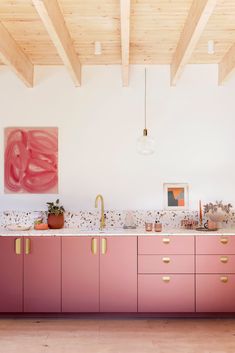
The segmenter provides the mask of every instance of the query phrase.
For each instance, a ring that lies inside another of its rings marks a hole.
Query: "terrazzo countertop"
[[[101,236],[99,237],[106,236],[167,236],[171,235],[180,236],[198,235],[196,236],[215,235],[223,236],[230,235],[235,235],[235,228],[222,229],[215,231],[202,231],[179,229],[168,229],[161,232],[147,232],[142,229],[126,230],[121,228],[117,229],[105,229],[104,231],[94,230],[92,231],[75,228],[51,229],[42,231],[34,230],[34,229],[26,231],[10,231],[5,228],[0,230],[0,236]]]

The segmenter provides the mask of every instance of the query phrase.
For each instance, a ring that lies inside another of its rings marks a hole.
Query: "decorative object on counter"
[[[218,230],[218,223],[210,220],[206,220],[208,221],[204,224],[204,226],[208,231],[214,231]]]
[[[49,228],[47,223],[43,223],[43,219],[42,218],[38,218],[40,219],[35,220],[34,225],[34,229],[37,230],[48,230],[48,228]]]
[[[153,230],[153,223],[151,222],[145,222],[145,230],[149,232]]]
[[[201,200],[199,200],[199,226],[195,229],[198,231],[202,230],[203,232],[205,229],[205,228],[203,224],[203,216],[202,207]]]
[[[155,232],[161,232],[162,230],[162,224],[161,223],[155,222],[154,227]]]
[[[144,101],[144,126],[143,135],[137,139],[137,152],[143,155],[150,155],[154,153],[155,151],[155,141],[150,136],[149,138],[147,127],[147,106],[146,102],[147,92],[146,86],[147,87],[146,83],[147,79],[147,71],[145,67],[145,82]]]
[[[209,220],[217,223],[218,228],[221,228],[221,224],[224,220],[225,221],[229,214],[232,207],[233,206],[229,203],[230,204],[223,204],[223,202],[221,201],[217,201],[213,204],[214,203],[209,203],[204,205],[204,211],[205,215],[209,218]]]
[[[54,229],[58,229],[63,228],[64,224],[64,214],[65,210],[64,207],[59,204],[59,199],[57,199],[55,203],[53,202],[47,202],[48,208],[48,224],[49,228]]]
[[[171,183],[173,184],[168,183],[164,183],[163,187],[164,195],[164,208],[168,210],[180,210],[188,208],[188,184],[186,183]]]
[[[183,219],[185,220],[181,220],[181,227],[185,229],[195,229],[198,225],[198,221],[193,219]]]
[[[31,226],[28,226],[16,224],[11,224],[6,226],[7,230],[14,231],[26,231],[31,229]]]
[[[203,222],[203,220],[202,207],[201,200],[199,200],[199,226],[202,226]]]
[[[132,211],[127,211],[125,218],[124,224],[123,228],[126,229],[136,229],[136,226],[134,216]]]
[[[47,193],[58,193],[58,128],[54,127],[39,128],[25,127],[13,128],[5,128],[5,147],[4,176],[5,180],[4,185],[4,189],[5,193],[32,193],[36,194]]]

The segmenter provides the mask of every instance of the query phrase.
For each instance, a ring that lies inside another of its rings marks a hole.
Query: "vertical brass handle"
[[[25,241],[25,254],[28,255],[30,254],[31,250],[31,242],[29,238],[28,237]]]
[[[164,244],[169,244],[170,242],[170,238],[163,238],[162,241]]]
[[[93,255],[96,255],[97,253],[97,239],[96,238],[92,238],[91,243],[91,250]]]
[[[220,238],[220,242],[223,244],[227,244],[228,242],[228,238]]]
[[[106,238],[102,238],[101,243],[101,251],[102,255],[105,255],[107,252],[107,239]]]
[[[163,275],[162,280],[166,283],[170,282],[170,278],[171,280],[170,276],[164,276]]]
[[[170,263],[170,258],[168,257],[163,257],[162,260],[164,263]]]
[[[19,238],[15,239],[15,251],[16,255],[20,255],[21,253],[21,240],[22,239]]]
[[[220,276],[220,281],[223,283],[227,283],[228,281],[228,277],[226,276],[222,276],[221,278]]]
[[[220,261],[223,263],[227,263],[228,261],[228,257],[226,256],[222,256],[221,258],[220,256]]]

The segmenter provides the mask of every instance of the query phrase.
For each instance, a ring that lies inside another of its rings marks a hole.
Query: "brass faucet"
[[[98,201],[100,198],[101,204],[101,211],[100,226],[100,230],[103,230],[104,229],[106,225],[105,226],[105,221],[104,206],[104,200],[102,195],[100,194],[98,194],[95,200],[95,207],[98,208]]]

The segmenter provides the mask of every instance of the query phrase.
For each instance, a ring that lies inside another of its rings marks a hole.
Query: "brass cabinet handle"
[[[221,262],[223,263],[227,263],[229,259],[227,259],[229,258],[225,256],[221,256],[220,259]]]
[[[168,257],[163,257],[162,260],[164,263],[170,263],[170,258]]]
[[[17,255],[21,255],[21,240],[22,239],[18,238],[16,239],[15,240],[15,254]]]
[[[163,275],[162,280],[166,283],[170,282],[170,278],[171,280],[170,276],[164,276]]]
[[[93,255],[96,255],[97,253],[97,239],[96,238],[92,238],[91,243],[91,250]]]
[[[220,281],[223,283],[227,283],[228,281],[228,277],[226,276],[222,276],[221,278],[220,276]]]
[[[228,238],[220,238],[220,242],[223,244],[227,244],[228,242]]]
[[[102,255],[105,255],[107,252],[107,239],[106,238],[102,238],[101,241],[101,251]]]
[[[170,238],[163,238],[162,241],[164,244],[169,244],[170,242]]]
[[[29,238],[26,238],[25,243],[25,254],[28,255],[30,254],[31,250],[31,242]]]

